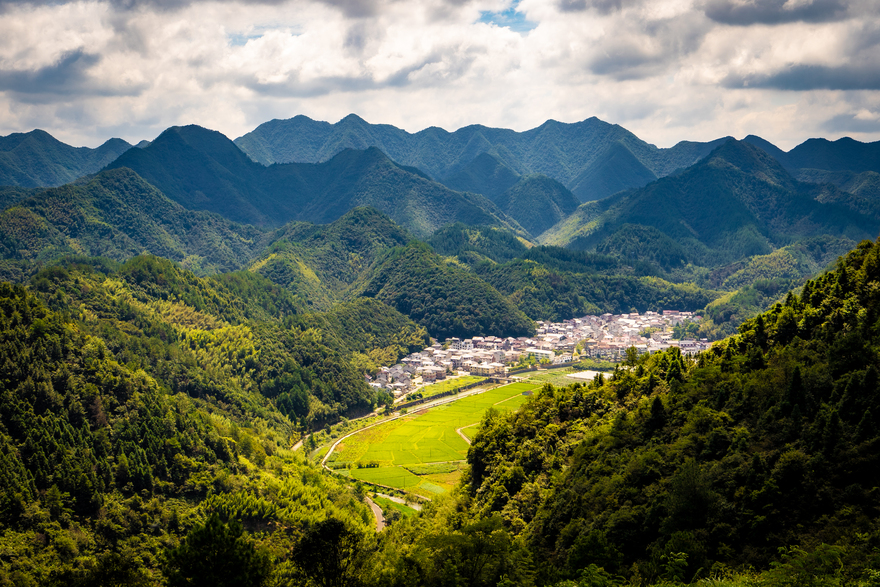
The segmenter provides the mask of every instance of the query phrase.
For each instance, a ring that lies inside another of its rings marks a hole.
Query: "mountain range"
[[[327,161],[345,148],[363,149],[373,146],[378,147],[396,162],[418,168],[436,180],[455,182],[463,168],[484,153],[490,154],[514,174],[544,174],[563,184],[582,201],[600,199],[623,189],[640,186],[680,168],[689,166],[706,155],[724,139],[706,143],[682,142],[669,149],[660,149],[643,141],[622,127],[606,123],[594,117],[572,125],[551,120],[534,129],[524,132],[473,125],[451,132],[434,127],[412,134],[389,125],[371,125],[353,113],[334,124],[312,120],[304,116],[267,122],[235,140],[236,144],[255,161],[268,165],[275,163]]]
[[[70,255],[105,256],[121,262],[143,251],[171,259],[200,274],[245,270],[263,275],[291,293],[300,312],[321,311],[369,292],[439,333],[475,333],[489,323],[468,320],[482,312],[462,301],[458,317],[435,305],[441,289],[461,285],[471,300],[482,295],[504,314],[512,332],[528,331],[517,311],[533,319],[561,319],[587,312],[641,310],[671,303],[735,321],[771,302],[775,294],[801,282],[830,258],[880,230],[876,144],[812,139],[786,153],[756,136],[703,143],[682,142],[669,149],[657,149],[622,128],[593,118],[573,125],[550,121],[525,133],[473,125],[452,133],[433,128],[413,134],[385,125],[371,125],[353,115],[333,125],[304,118],[269,122],[233,142],[218,132],[196,126],[173,127],[134,148],[113,139],[95,152],[68,148],[40,131],[3,138],[21,160],[57,160],[67,165],[73,152],[93,163],[109,161],[102,170],[61,187],[28,187],[19,181],[0,190],[2,269],[6,279],[23,280],[38,267]],[[416,309],[400,293],[417,297],[423,288],[433,294]],[[412,261],[421,281],[405,279],[398,269]],[[415,239],[427,240],[435,250],[413,247]],[[111,146],[124,152],[112,159]]]
[[[83,147],[75,148],[59,141],[43,130],[34,130],[27,133],[15,133],[0,138],[0,185],[30,187],[50,186],[54,187],[71,182],[85,175],[94,173],[110,163],[131,147],[126,141],[116,138],[110,139],[96,149]]]

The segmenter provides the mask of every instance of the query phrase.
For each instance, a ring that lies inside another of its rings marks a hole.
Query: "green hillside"
[[[265,226],[279,226],[293,220],[321,223],[331,223],[354,207],[371,206],[385,213],[418,236],[426,236],[442,225],[458,221],[474,224],[488,224],[519,228],[511,222],[487,199],[478,195],[457,193],[427,178],[419,171],[396,164],[375,148],[360,151],[349,149],[341,151],[328,161],[319,164],[295,163],[265,167],[250,160],[233,143],[220,133],[195,126],[170,128],[143,149],[131,149],[111,164],[111,168],[129,167],[175,201],[188,209],[213,211],[231,220]]]
[[[473,125],[450,132],[434,127],[412,134],[389,125],[372,125],[352,113],[334,124],[312,120],[304,116],[266,122],[234,142],[255,161],[268,165],[276,163],[327,161],[346,148],[362,150],[368,147],[377,147],[398,163],[419,168],[433,178],[454,184],[456,189],[499,193],[507,188],[485,185],[477,190],[472,189],[494,176],[485,169],[502,164],[507,170],[499,168],[497,180],[508,182],[511,174],[543,174],[558,181],[583,199],[608,197],[623,187],[639,187],[651,180],[692,165],[718,146],[718,141],[707,143],[682,142],[669,149],[660,149],[643,141],[625,129],[593,118],[570,124],[549,120],[539,127],[523,132]],[[629,175],[636,168],[645,168],[636,175]],[[589,179],[602,179],[592,186]],[[624,159],[625,167],[616,167]]]
[[[327,366],[336,356],[319,345],[315,328],[297,333],[241,321],[243,308],[199,279],[167,262],[141,257],[113,271],[99,264],[58,267],[39,273],[30,289],[0,284],[0,374],[3,398],[0,419],[0,535],[5,550],[0,565],[0,583],[7,585],[165,585],[168,578],[192,573],[191,558],[225,569],[228,579],[239,583],[268,575],[278,558],[258,553],[267,548],[288,551],[298,542],[287,532],[268,539],[255,533],[277,524],[306,534],[311,526],[334,519],[359,536],[373,524],[370,512],[351,489],[321,472],[288,449],[298,434],[296,394],[319,393],[334,380]],[[219,555],[193,550],[208,527],[207,541],[235,540],[236,548]],[[296,556],[286,555],[287,565],[303,563]],[[290,418],[277,411],[290,408]]]
[[[559,271],[531,260],[518,259],[502,264],[485,263],[475,266],[474,272],[503,294],[528,316],[535,320],[561,321],[590,314],[642,312],[674,308],[686,311],[698,311],[720,296],[720,292],[700,288],[692,284],[675,284],[653,277],[637,277],[630,275],[604,275],[594,272]]]
[[[250,270],[264,276],[285,288],[300,300],[304,307],[326,310],[334,303],[345,298],[347,289],[367,272],[388,249],[408,243],[412,237],[385,215],[371,208],[355,208],[331,224],[317,225],[306,223],[293,223],[274,234],[272,244],[258,255]]]
[[[515,220],[532,235],[536,237],[568,216],[578,207],[579,202],[571,192],[558,182],[548,177],[540,175],[522,176],[517,183],[496,198],[495,202],[506,215]]]
[[[454,264],[447,264],[426,245],[421,243],[412,243],[404,247],[397,247],[387,252],[374,269],[355,285],[353,292],[378,299],[401,312],[426,328],[430,335],[441,340],[454,336],[465,338],[477,335],[524,336],[534,332],[534,324],[507,299],[491,286],[472,273]]]
[[[598,205],[586,205],[541,236],[543,242],[585,248],[595,246],[626,224],[653,227],[688,249],[691,261],[704,266],[720,265],[758,254],[767,254],[776,247],[804,237],[825,234],[856,239],[871,236],[880,229],[880,220],[856,213],[839,203],[823,203],[815,199],[814,187],[796,182],[777,162],[764,152],[746,143],[728,141],[703,162],[677,175],[664,178],[641,189],[625,193]]]
[[[527,243],[510,231],[493,227],[477,226],[468,226],[460,223],[456,223],[437,230],[427,241],[438,254],[448,257],[457,257],[460,262],[471,264],[487,259],[498,262],[504,262],[524,255],[528,249]]]
[[[683,357],[676,350],[635,358],[608,377],[557,389],[547,385],[516,412],[489,411],[468,452],[469,472],[463,489],[452,501],[420,517],[402,521],[384,536],[368,577],[384,585],[445,584],[430,578],[441,571],[465,581],[480,560],[479,584],[494,584],[504,579],[519,585],[682,585],[691,583],[732,587],[755,585],[870,586],[878,574],[876,508],[869,496],[878,483],[876,414],[878,366],[874,348],[878,345],[876,283],[880,278],[880,245],[865,240],[830,273],[807,283],[801,296],[794,295],[741,327],[740,333],[696,358]]]
[[[0,213],[0,250],[6,279],[20,279],[40,266],[67,255],[101,256],[120,261],[147,252],[177,261],[201,274],[241,268],[268,242],[263,232],[251,226],[238,225],[211,213],[188,211],[170,200],[130,170],[119,169],[101,173],[81,183],[39,191]]]
[[[494,202],[505,191],[515,185],[520,178],[520,175],[506,166],[496,157],[487,153],[483,153],[453,173],[442,180],[443,184],[456,191],[469,192],[482,194]]]
[[[130,148],[130,144],[120,139],[110,139],[96,149],[84,147],[76,148],[61,142],[42,130],[36,130],[26,133],[15,133],[0,138],[0,186],[41,187],[56,187],[73,181],[83,176],[97,172]]]

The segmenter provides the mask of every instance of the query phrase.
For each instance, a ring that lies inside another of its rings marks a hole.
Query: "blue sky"
[[[0,1],[0,135],[40,128],[73,145],[96,146],[114,135],[133,142],[154,137],[170,125],[199,124],[237,138],[266,120],[301,115],[334,122],[353,112],[371,122],[392,124],[413,132],[433,125],[451,130],[474,123],[525,131],[551,119],[572,123],[593,116],[624,127],[662,147],[684,140],[709,140],[722,136],[760,135],[787,150],[810,137],[880,140],[880,13],[874,0],[447,0],[313,0],[245,2],[234,0],[107,0],[32,2]]]

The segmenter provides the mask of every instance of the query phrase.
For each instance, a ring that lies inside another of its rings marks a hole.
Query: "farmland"
[[[469,385],[477,383],[486,379],[485,377],[468,375],[449,379],[422,387],[418,391],[424,398],[428,398]]]
[[[344,440],[333,453],[327,463],[331,468],[348,467],[351,477],[373,483],[403,489],[425,497],[451,490],[460,476],[459,464],[465,460],[469,444],[458,434],[457,429],[475,426],[490,406],[500,410],[516,410],[526,399],[524,392],[534,390],[542,384],[537,381],[527,381],[500,387],[443,405],[420,411],[358,433]],[[477,428],[469,428],[468,433],[473,434]]]

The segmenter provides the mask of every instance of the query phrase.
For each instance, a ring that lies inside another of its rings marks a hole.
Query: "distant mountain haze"
[[[880,219],[864,201],[839,191],[820,189],[816,185],[798,182],[770,155],[749,143],[729,140],[698,164],[680,173],[661,179],[642,188],[625,192],[602,202],[584,204],[568,217],[542,235],[541,242],[578,248],[606,250],[601,241],[613,236],[619,230],[636,225],[652,227],[660,233],[642,233],[644,239],[650,234],[663,235],[685,245],[699,264],[710,265],[758,254],[765,254],[796,239],[822,234],[846,237],[857,241],[866,238],[874,238],[880,230]]]
[[[363,149],[369,146],[378,147],[395,162],[420,168],[433,178],[464,190],[462,174],[487,178],[498,171],[491,166],[470,163],[487,153],[515,174],[544,174],[566,186],[582,201],[604,198],[622,189],[638,187],[683,167],[688,167],[709,153],[719,142],[701,143],[683,142],[669,149],[660,149],[643,141],[622,127],[593,118],[571,124],[550,120],[538,127],[524,132],[473,125],[451,132],[433,127],[412,134],[389,125],[373,125],[352,114],[335,124],[315,121],[303,116],[267,122],[234,142],[253,159],[265,165],[283,162],[324,162],[345,148]]]
[[[417,170],[396,164],[377,148],[362,150],[345,149],[326,162],[276,164],[266,167],[252,161],[221,133],[195,126],[170,128],[144,148],[130,150],[111,164],[109,168],[129,167],[185,208],[215,212],[236,221],[275,227],[294,219],[318,223],[332,222],[356,206],[372,206],[385,213],[418,236],[426,236],[441,226],[458,221],[474,224],[492,224],[522,230],[482,195],[459,193],[429,179]]]
[[[110,139],[96,149],[84,147],[76,148],[59,141],[46,132],[38,129],[27,133],[16,133],[0,138],[0,185],[30,187],[56,187],[73,181],[84,175],[95,173],[131,147],[126,141],[116,138]]]

